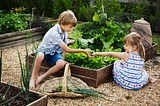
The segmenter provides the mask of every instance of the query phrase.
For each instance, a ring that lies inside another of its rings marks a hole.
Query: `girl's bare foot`
[[[35,82],[37,81],[31,78],[29,88],[31,89],[35,89]]]
[[[149,77],[149,81],[152,83],[156,82],[158,80],[151,77]]]

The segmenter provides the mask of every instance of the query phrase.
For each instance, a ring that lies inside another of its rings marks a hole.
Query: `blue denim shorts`
[[[44,55],[44,60],[41,62],[43,63],[47,61],[54,66],[56,62],[60,59],[64,60],[64,59],[61,54],[57,53],[53,54],[55,55],[45,54],[43,51]]]

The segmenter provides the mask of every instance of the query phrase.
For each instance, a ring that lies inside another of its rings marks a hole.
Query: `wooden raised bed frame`
[[[101,84],[105,83],[109,81],[109,79],[113,77],[112,74],[112,72],[113,64],[110,64],[110,65],[103,67],[99,69],[91,69],[80,67],[81,66],[70,65],[71,71],[71,75],[76,77],[79,78],[85,82],[90,86],[94,87],[98,87]],[[150,47],[145,50],[146,54],[145,58],[147,59],[144,61],[148,61],[150,59],[154,58],[156,56],[157,50],[157,44],[154,44],[154,45]],[[51,67],[53,66],[47,62],[46,63],[42,63],[40,68],[39,73],[41,74],[45,72]],[[64,68],[59,71],[49,76],[55,77],[59,77],[63,76]],[[32,63],[34,58],[35,57],[30,54],[29,57],[29,67],[31,70]]]
[[[43,38],[43,37],[47,31],[47,28],[45,27],[38,27],[36,28],[28,29],[21,32],[18,31],[9,33],[1,34],[0,35],[0,48],[4,49],[7,48],[18,46],[26,44],[25,43],[26,37],[28,34],[28,32],[31,32],[31,35],[28,36],[31,37],[32,35],[32,38],[35,42],[35,40],[39,40],[39,39]],[[28,42],[32,42],[33,41],[28,39]]]
[[[33,101],[33,102],[30,103],[26,106],[47,106],[48,100],[48,99],[47,95],[37,92],[33,91],[30,90],[29,93],[29,99]],[[16,95],[17,94],[21,92],[22,90],[22,89],[16,86],[12,85],[11,84],[9,91],[7,92],[11,92]],[[17,96],[25,99],[25,95],[23,92],[19,95]],[[1,90],[3,87],[4,86],[7,84],[3,82],[1,82],[0,87]],[[9,86],[8,84],[7,86],[1,91],[5,93],[7,89]]]

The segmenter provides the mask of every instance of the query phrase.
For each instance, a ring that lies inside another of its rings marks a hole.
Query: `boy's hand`
[[[71,65],[69,62],[65,61],[65,64],[67,64]]]
[[[88,53],[92,52],[92,50],[84,50],[84,52],[89,58],[93,59],[94,56],[92,56]]]

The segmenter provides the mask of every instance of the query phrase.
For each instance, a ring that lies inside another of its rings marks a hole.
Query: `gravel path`
[[[109,99],[113,101],[114,102],[103,100],[105,99],[91,97],[77,98],[67,98],[49,97],[48,100],[48,106],[54,106],[52,105],[63,106],[160,106],[160,63],[156,65],[155,63],[157,63],[156,61],[152,62],[152,60],[150,60],[145,64],[145,68],[149,75],[159,80],[156,83],[152,84],[148,82],[145,86],[138,90],[130,90],[124,89],[119,86],[113,81],[106,83],[102,84],[98,87],[97,88],[89,87],[91,88],[100,91],[104,91],[104,93],[114,97],[106,97]],[[17,49],[18,47],[18,49],[20,53],[22,62],[25,62],[25,46],[21,46],[17,47],[7,49],[4,49],[2,54],[2,78],[1,78],[3,82],[7,82],[9,79],[14,80],[13,85],[20,85],[20,77],[21,73],[20,69],[18,56]],[[30,54],[31,52],[32,44],[28,44],[28,48]],[[156,56],[157,60],[160,62],[160,56]]]

